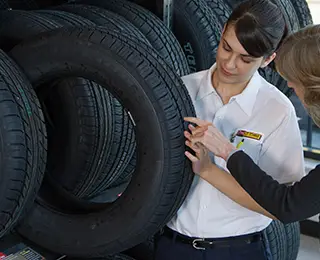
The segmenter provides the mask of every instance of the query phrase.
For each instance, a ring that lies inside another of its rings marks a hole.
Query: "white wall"
[[[307,0],[309,7],[310,10],[312,15],[314,24],[320,24],[320,0]],[[297,0],[295,1],[299,1],[301,0]]]

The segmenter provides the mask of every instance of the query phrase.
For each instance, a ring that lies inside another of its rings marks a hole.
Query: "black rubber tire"
[[[32,205],[39,189],[45,171],[47,146],[46,133],[45,125],[39,102],[31,85],[16,64],[0,49],[0,118],[1,122],[0,127],[0,161],[1,165],[0,182],[0,239],[18,224],[20,220],[27,212]]]
[[[107,88],[114,95],[121,100],[122,105],[129,110],[135,122],[138,158],[136,171],[129,186],[118,200],[97,212],[82,214],[61,213],[42,202],[35,203],[32,211],[18,229],[19,233],[43,247],[73,257],[99,257],[109,254],[116,254],[144,241],[154,234],[170,220],[177,211],[185,198],[193,179],[191,164],[184,155],[185,147],[182,132],[188,127],[182,118],[186,116],[196,116],[190,97],[179,76],[164,61],[160,56],[147,46],[121,36],[117,33],[105,32],[86,28],[82,30],[78,28],[71,31],[67,29],[40,35],[14,48],[10,53],[23,69],[34,86],[50,81],[55,77],[71,75],[86,77]],[[32,52],[35,48],[38,52]]]
[[[267,238],[267,242],[269,245],[272,257],[272,260],[282,260],[286,259],[287,253],[287,241],[286,232],[284,228],[284,226],[280,221],[276,220],[275,220],[271,222],[271,223],[266,229],[264,232],[265,238],[266,240]]]
[[[48,156],[48,164],[47,171],[51,176],[57,185],[61,185],[67,191],[73,195],[80,198],[85,198],[92,194],[93,185],[96,184],[97,179],[103,177],[107,179],[108,172],[104,172],[108,162],[108,155],[112,154],[111,147],[115,133],[114,124],[112,123],[114,103],[119,104],[119,102],[109,96],[109,93],[100,87],[94,87],[91,81],[78,79],[78,80],[61,81],[55,89],[54,93],[50,93],[54,100],[47,100],[51,105],[49,110],[53,112],[51,115],[54,119],[57,132],[52,132],[49,137],[49,141],[50,150]],[[39,33],[49,31],[58,27],[73,25],[87,26],[96,24],[79,16],[60,11],[36,11],[32,12],[22,11],[4,11],[6,15],[6,23],[0,24],[0,38],[7,40],[6,44],[9,49],[24,39],[33,37]],[[124,163],[128,164],[131,157],[129,157]],[[115,174],[112,174],[109,179],[113,178]],[[118,116],[118,121],[123,119]],[[12,32],[17,32],[13,36]],[[111,120],[104,120],[108,118]]]
[[[128,184],[130,182],[135,170],[137,158],[136,157],[136,153],[134,153],[129,163],[122,173],[121,175],[120,175],[116,178],[114,180],[107,188],[113,188],[123,184],[126,183]],[[103,189],[102,192],[104,191]]]
[[[194,72],[207,69],[215,63],[216,53],[220,39],[223,27],[218,17],[211,8],[209,8],[205,0],[174,0],[174,7],[173,31],[180,43],[188,60],[189,67],[191,72]]]
[[[43,15],[43,16],[60,24],[63,26],[78,26],[82,27],[85,26],[94,27],[95,23],[89,20],[78,15],[63,11],[57,10],[37,10],[36,13]]]
[[[224,25],[227,21],[232,11],[232,8],[224,1],[226,0],[206,0],[207,5],[211,8],[216,15],[216,16],[219,20],[222,27],[224,26]]]
[[[51,134],[49,131],[49,146],[47,171],[53,179],[67,191],[79,198],[84,198],[91,192],[91,188],[107,165],[108,157],[111,152],[111,146],[114,128],[113,127],[113,102],[114,98],[104,89],[93,82],[79,78],[71,78],[57,82],[55,86],[50,87],[54,91],[46,92],[46,99],[42,99],[46,106],[47,110],[51,112],[49,117],[53,122],[54,129]]]
[[[119,102],[115,99],[113,102],[113,107],[114,111],[113,116],[114,117],[113,124],[113,135],[112,142],[110,142],[111,150],[109,156],[106,161],[106,164],[103,170],[99,175],[97,179],[90,189],[90,193],[87,194],[87,198],[92,198],[101,194],[108,188],[118,179],[123,175],[124,179],[129,173],[126,171],[130,170],[130,165],[128,169],[128,166],[130,161],[133,156],[136,146],[133,124],[131,123],[130,118],[128,114],[123,108]]]
[[[293,91],[293,89],[288,87],[287,81],[284,79],[275,71],[270,67],[269,66],[262,69],[259,69],[259,74],[264,78],[270,83],[274,85],[276,87],[283,93],[288,97],[289,97],[292,95]]]
[[[243,2],[247,0],[225,0],[226,4],[229,5],[230,8],[233,9],[238,5]]]
[[[296,260],[298,255],[300,244],[300,224],[299,222],[296,222],[292,223],[283,225],[286,232],[287,242],[287,255],[286,260]]]
[[[8,0],[8,5],[9,3],[10,8],[20,10],[33,10],[38,9],[38,5],[37,5],[36,1],[32,0]]]
[[[61,118],[60,123],[60,136],[54,137],[54,152],[52,153],[52,163],[51,172],[56,181],[75,196],[81,198],[90,199],[103,193],[116,180],[120,178],[123,173],[125,178],[131,171],[129,163],[135,148],[135,141],[132,124],[128,115],[116,98],[110,97],[107,91],[98,86],[92,87],[90,81],[87,81],[80,86],[77,92],[82,92],[81,96],[74,95],[77,93],[69,93],[68,97],[60,106],[68,109],[75,125],[77,129],[72,129],[72,124],[68,124],[68,117]],[[39,13],[46,15],[60,22],[65,26],[74,25],[78,26],[85,25],[94,25],[94,21],[82,17],[79,13],[79,11],[74,14],[68,11],[79,9],[74,5],[65,6],[67,7],[57,10],[40,10]],[[79,96],[87,108],[77,107],[78,101],[75,105],[71,100],[78,100]],[[71,135],[67,138],[62,136],[64,135],[63,126],[67,125]],[[119,30],[119,26],[128,26],[127,23],[121,24],[121,19],[117,19],[118,26],[115,30]],[[109,122],[114,122],[107,126],[104,122],[104,117],[109,118]],[[93,6],[85,12],[90,16],[90,10],[100,9]],[[62,99],[64,94],[62,89],[60,89],[60,98]],[[85,5],[79,6],[81,10],[87,10]],[[111,14],[110,19],[115,16],[111,13],[101,8],[101,10]],[[81,124],[84,117],[91,120],[84,120],[87,124]],[[107,103],[101,101],[106,98]],[[64,150],[59,155],[59,150]],[[78,133],[75,137],[72,133]],[[108,133],[107,128],[112,134]],[[133,34],[136,31],[131,30]],[[60,111],[57,107],[55,110]],[[65,146],[64,143],[70,144]],[[101,112],[97,112],[102,108]]]
[[[108,260],[135,260],[135,259],[129,256],[123,254],[119,254],[114,256],[109,256],[105,258],[101,258],[101,260],[103,259]],[[136,259],[139,260],[141,259]]]
[[[306,0],[291,0],[291,2],[294,8],[297,15],[300,27],[301,28],[303,28],[314,23],[312,17],[308,4]]]
[[[272,1],[279,7],[281,11],[288,26],[289,33],[295,32],[299,30],[300,26],[299,27],[299,22],[298,17],[292,4],[291,0],[270,0]],[[302,0],[298,0],[296,1],[300,1]]]
[[[5,10],[10,8],[9,4],[7,0],[0,0],[0,10]]]
[[[144,34],[133,25],[127,20],[121,16],[109,11],[105,9],[94,6],[85,5],[79,4],[66,4],[57,7],[54,9],[65,11],[76,14],[93,22],[97,25],[106,27],[110,30],[118,30],[127,34],[135,36],[140,40],[148,44],[150,44]]]
[[[0,48],[4,50],[4,51],[8,51],[17,44],[23,40],[33,36],[39,33],[39,32],[43,32],[61,27],[60,23],[47,19],[47,18],[33,12],[28,11],[12,10],[5,10],[1,11],[0,20]]]
[[[153,47],[165,60],[175,70],[177,74],[181,76],[189,74],[189,67],[185,56],[177,40],[171,30],[165,26],[163,22],[155,15],[149,11],[138,5],[125,0],[110,0],[106,1],[102,0],[78,0],[77,2],[100,7],[121,15],[130,22],[142,32]]]

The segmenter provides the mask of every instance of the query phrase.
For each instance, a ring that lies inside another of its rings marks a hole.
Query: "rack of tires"
[[[32,1],[1,1],[0,28],[0,136],[1,162],[0,185],[0,238],[13,231],[44,248],[76,258],[152,260],[153,237],[177,211],[188,191],[193,179],[192,169],[184,154],[185,149],[183,131],[186,127],[182,117],[196,115],[192,103],[180,77],[189,73],[209,68],[215,61],[215,54],[224,24],[238,0],[173,0],[174,13],[172,27],[168,28],[162,21],[162,1],[156,1],[151,8],[146,1],[107,0],[79,0],[40,8]],[[292,260],[296,258],[299,245],[299,223],[285,225],[275,220],[265,232],[274,260]],[[294,31],[313,22],[306,1],[273,0],[283,11],[289,30]],[[268,80],[289,96],[291,91],[272,65],[259,72]]]

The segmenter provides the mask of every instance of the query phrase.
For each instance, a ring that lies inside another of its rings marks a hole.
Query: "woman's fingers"
[[[184,135],[186,139],[187,138],[190,142],[192,138],[192,136],[188,131],[184,131]]]
[[[194,163],[199,161],[199,159],[195,156],[190,153],[191,152],[186,151],[185,154],[188,159],[192,162]]]
[[[185,142],[186,146],[187,146],[195,152],[198,153],[200,152],[200,148],[195,144],[192,144],[192,142],[188,141]]]
[[[184,120],[191,123],[197,124],[199,126],[207,125],[208,124],[212,124],[209,122],[204,120],[198,119],[200,118],[190,117],[185,117]]]
[[[192,132],[197,128],[195,127],[191,124],[189,124],[188,127],[188,129]]]
[[[198,145],[200,145],[200,138],[192,137],[194,136],[189,133],[190,132],[184,131],[184,136],[186,137],[187,141],[186,140],[185,144],[196,152],[199,152]]]

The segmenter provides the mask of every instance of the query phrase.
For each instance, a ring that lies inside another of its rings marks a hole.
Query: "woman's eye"
[[[224,45],[223,44],[223,49],[228,52],[232,51],[231,50],[231,49]]]
[[[248,64],[252,62],[251,61],[243,59],[242,60],[243,62]]]

